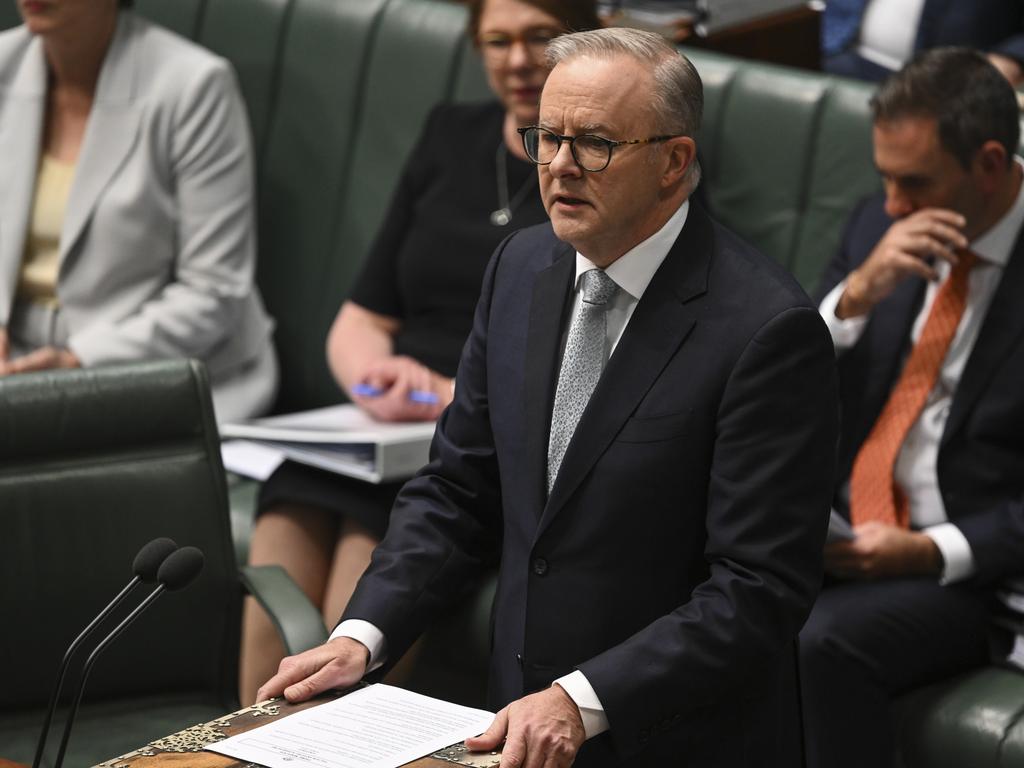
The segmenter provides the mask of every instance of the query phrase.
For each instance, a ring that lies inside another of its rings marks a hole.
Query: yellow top
[[[75,163],[64,163],[44,153],[41,159],[36,185],[33,208],[19,280],[17,294],[18,298],[48,305],[57,305],[56,288],[57,284],[61,235],[67,203],[76,167]]]

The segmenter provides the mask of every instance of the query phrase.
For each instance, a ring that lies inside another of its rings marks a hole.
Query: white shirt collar
[[[687,219],[689,208],[689,201],[685,200],[662,228],[619,258],[606,269],[606,273],[618,286],[635,300],[639,301],[651,280],[677,239]],[[581,275],[587,271],[599,267],[577,251],[576,256],[576,273],[574,285],[578,288]]]
[[[1003,267],[1007,264],[1019,234],[1024,226],[1024,183],[1022,183],[1012,207],[992,227],[970,244],[970,249],[987,262]],[[1024,159],[1015,156],[1015,161],[1018,167],[1024,170]]]

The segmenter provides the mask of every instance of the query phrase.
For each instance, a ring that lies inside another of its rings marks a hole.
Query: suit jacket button
[[[515,655],[516,660],[517,664],[521,667],[523,664],[523,659],[521,654],[517,652]]]
[[[533,562],[532,566],[533,570],[533,573],[539,576],[544,576],[548,570],[548,562],[543,558],[536,558]]]

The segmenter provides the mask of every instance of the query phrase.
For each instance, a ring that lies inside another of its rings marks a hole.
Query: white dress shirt
[[[651,280],[673,246],[684,226],[690,205],[687,199],[660,230],[616,260],[605,271],[620,289],[613,298],[607,311],[607,330],[611,353],[613,353],[635,309]],[[579,708],[587,739],[608,730],[609,724],[602,705],[595,691],[583,673],[577,670],[554,681],[563,688]],[[351,637],[369,648],[370,656],[367,672],[379,668],[386,658],[386,640],[382,632],[372,623],[357,619],[349,619],[340,623],[329,638]],[[582,298],[580,279],[583,273],[598,266],[577,251],[574,287],[573,317]],[[563,330],[563,346],[568,329]]]
[[[1019,233],[1024,225],[1024,184],[1010,210],[992,227],[968,246],[980,257],[969,276],[966,307],[939,373],[938,380],[917,420],[910,429],[897,457],[894,478],[906,494],[909,502],[911,526],[930,536],[941,552],[944,562],[940,583],[951,583],[971,577],[975,569],[973,555],[965,537],[955,525],[949,522],[941,495],[937,473],[938,450],[955,392]],[[842,320],[836,317],[835,311],[846,284],[845,279],[824,298],[819,309],[830,331],[838,354],[853,346],[860,338],[868,321],[868,315]],[[913,325],[911,339],[916,344],[941,284],[948,278],[951,268],[948,262],[940,260],[936,266],[940,280],[928,284],[921,309]],[[1024,162],[1017,158],[1018,166],[1024,168]],[[848,497],[848,485],[842,492]]]
[[[863,14],[860,29],[857,53],[865,59],[893,71],[900,69],[913,53],[925,0],[869,0]]]

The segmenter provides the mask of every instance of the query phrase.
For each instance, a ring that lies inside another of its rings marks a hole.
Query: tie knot
[[[976,265],[979,259],[978,255],[972,251],[967,249],[961,249],[956,251],[959,263],[953,268],[962,273],[969,273]]]
[[[618,286],[602,269],[593,269],[587,271],[581,276],[583,299],[587,303],[595,305],[604,305],[612,297]]]

